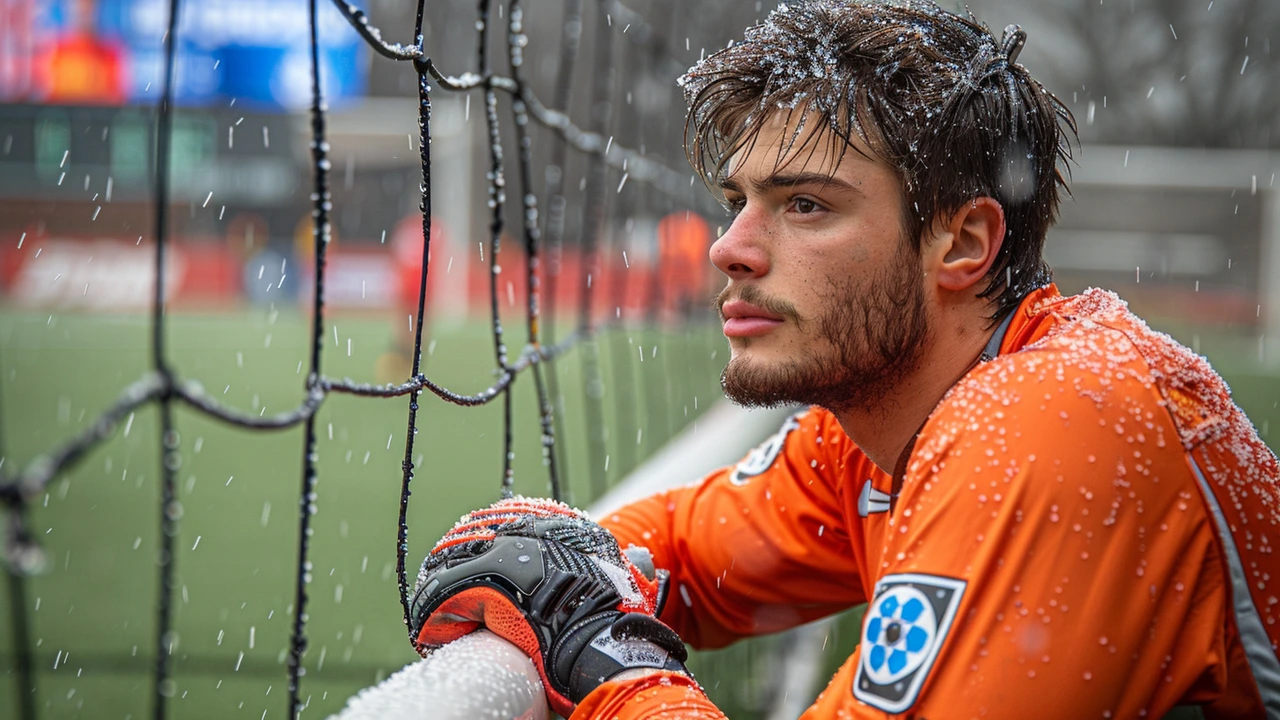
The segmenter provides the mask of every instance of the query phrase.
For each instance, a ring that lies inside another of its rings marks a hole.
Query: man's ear
[[[1004,212],[998,201],[989,197],[978,197],[957,208],[937,235],[931,258],[938,285],[944,289],[955,292],[964,291],[983,280],[1002,246],[1005,234]]]

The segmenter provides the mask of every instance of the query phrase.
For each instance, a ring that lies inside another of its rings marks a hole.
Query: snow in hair
[[[997,310],[1011,306],[1026,292],[1049,281],[1049,272],[1041,257],[1045,232],[1057,214],[1059,188],[1066,185],[1056,163],[1070,160],[1070,145],[1059,121],[1074,135],[1074,122],[1068,110],[1015,60],[1027,35],[1012,25],[1000,41],[972,15],[951,14],[929,0],[815,0],[780,6],[738,41],[696,63],[679,81],[689,105],[685,147],[688,158],[709,185],[718,184],[734,154],[752,147],[764,125],[781,112],[794,126],[788,145],[825,140],[840,157],[856,137],[901,175],[909,237],[918,238],[926,222],[978,196],[995,197],[1005,209],[1008,239],[992,267],[988,292],[997,298]]]

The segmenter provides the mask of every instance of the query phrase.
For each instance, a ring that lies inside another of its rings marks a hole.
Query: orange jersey
[[[719,647],[745,636],[778,631],[866,602],[861,643],[802,719],[907,717],[932,718],[1160,718],[1178,705],[1199,705],[1207,718],[1280,717],[1279,610],[1280,561],[1272,553],[1272,533],[1280,540],[1280,474],[1275,456],[1262,442],[1207,362],[1137,319],[1115,295],[1096,290],[1064,299],[1052,285],[1026,298],[998,337],[999,355],[974,367],[948,392],[924,425],[897,480],[870,463],[828,412],[815,408],[799,414],[746,460],[690,486],[652,496],[603,519],[623,544],[645,545],[673,576],[662,618],[695,647]],[[651,678],[603,684],[579,705],[573,720],[718,717],[712,704],[686,681]]]

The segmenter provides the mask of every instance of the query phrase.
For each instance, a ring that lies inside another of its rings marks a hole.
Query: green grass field
[[[178,409],[183,464],[178,474],[183,511],[178,537],[174,698],[169,716],[179,718],[279,718],[286,715],[285,655],[292,615],[302,431],[251,433]],[[49,570],[29,583],[43,718],[141,718],[149,715],[156,582],[157,514],[157,412],[144,408],[70,474],[55,481],[32,515],[32,524],[50,559]],[[340,708],[349,695],[415,658],[406,640],[395,585],[395,534],[407,399],[381,400],[332,395],[320,410],[320,476],[312,560],[314,565],[303,696],[311,699],[306,716],[321,717]],[[0,316],[0,430],[8,463],[24,464],[84,427],[148,366],[149,327],[144,317],[37,313],[7,309]],[[720,396],[716,382],[724,351],[714,328],[674,332],[618,331],[602,340],[606,416],[611,430],[609,479],[614,480]],[[181,314],[172,319],[168,344],[175,369],[230,405],[273,413],[296,404],[304,381],[297,365],[307,356],[305,316],[256,309],[214,314]],[[501,404],[464,410],[423,395],[415,453],[420,457],[410,513],[410,569],[459,515],[498,496],[501,440]],[[1236,390],[1238,400],[1264,434],[1280,422],[1280,381],[1243,339],[1195,328],[1176,328],[1175,334],[1190,345],[1192,336]],[[453,388],[472,393],[492,382],[492,346],[484,324],[438,325],[426,372]],[[765,654],[702,654],[694,665],[715,699],[735,718],[750,717],[778,673]],[[326,336],[325,373],[374,380],[376,360],[393,342],[389,318],[336,316],[336,335]],[[589,500],[579,352],[557,365],[569,412],[565,436],[573,500]],[[546,495],[531,381],[516,385],[516,491]],[[832,669],[856,639],[856,620],[842,623],[824,658]],[[0,664],[13,675],[12,642],[6,603],[0,622]],[[0,692],[0,719],[16,714],[11,685]],[[510,345],[518,353],[523,331],[512,325]]]
[[[248,433],[181,409],[176,413],[184,462],[177,474],[184,511],[178,536],[174,718],[282,717],[287,706],[284,660],[292,614],[302,430]],[[49,489],[31,522],[50,558],[49,571],[30,582],[43,717],[141,718],[148,713],[156,595],[155,563],[158,529],[157,411],[151,406],[124,423],[115,437]],[[306,678],[303,685],[313,718],[338,710],[349,695],[414,659],[403,629],[394,573],[396,522],[408,400],[332,396],[319,411],[320,449]],[[40,315],[10,311],[0,321],[0,394],[7,462],[23,464],[81,429],[148,366],[146,318],[97,315]],[[180,315],[171,324],[169,347],[180,376],[200,380],[211,394],[236,407],[278,413],[299,401],[303,381],[297,365],[306,355],[305,317],[254,310],[225,314]],[[667,433],[704,409],[717,393],[714,332],[636,332],[601,340],[605,371],[631,372],[632,412],[617,409],[618,382],[606,373],[604,407],[611,427],[628,427],[629,447],[612,437],[608,477],[616,480],[630,463],[657,448]],[[419,459],[410,510],[410,572],[457,516],[498,497],[502,440],[500,402],[476,409],[457,408],[424,394],[415,451]],[[454,389],[473,393],[492,383],[493,345],[483,323],[451,327],[439,324],[426,372]],[[393,344],[389,319],[339,316],[326,344],[326,373],[372,381],[376,359]],[[516,386],[516,491],[546,495],[532,383],[527,376]],[[579,353],[573,352],[559,364],[570,438],[584,438]],[[584,446],[566,442],[574,500],[589,500]],[[7,674],[13,672],[8,612],[0,622],[0,646]],[[17,711],[6,686],[0,716]],[[522,329],[513,325],[511,351],[518,353]],[[610,363],[611,353],[626,350],[627,364]]]

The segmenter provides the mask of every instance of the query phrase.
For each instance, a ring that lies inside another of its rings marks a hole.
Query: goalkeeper
[[[732,354],[722,378],[727,396],[744,405],[810,404],[749,458],[691,485],[635,503],[595,525],[562,505],[513,500],[476,512],[443,540],[426,560],[413,603],[418,647],[439,646],[483,624],[522,647],[539,667],[552,707],[576,719],[721,717],[683,666],[684,644],[713,649],[747,636],[779,631],[867,602],[860,643],[803,718],[1160,718],[1185,705],[1208,718],[1280,718],[1280,591],[1280,483],[1276,461],[1205,360],[1149,328],[1108,291],[1061,296],[1041,255],[1046,233],[1056,216],[1074,124],[1067,109],[1016,61],[1026,36],[1013,25],[997,38],[973,18],[951,14],[928,2],[819,0],[776,10],[738,42],[696,64],[681,81],[689,103],[687,155],[736,216],[710,255],[729,281],[717,301]],[[619,551],[647,547],[655,569]]]

